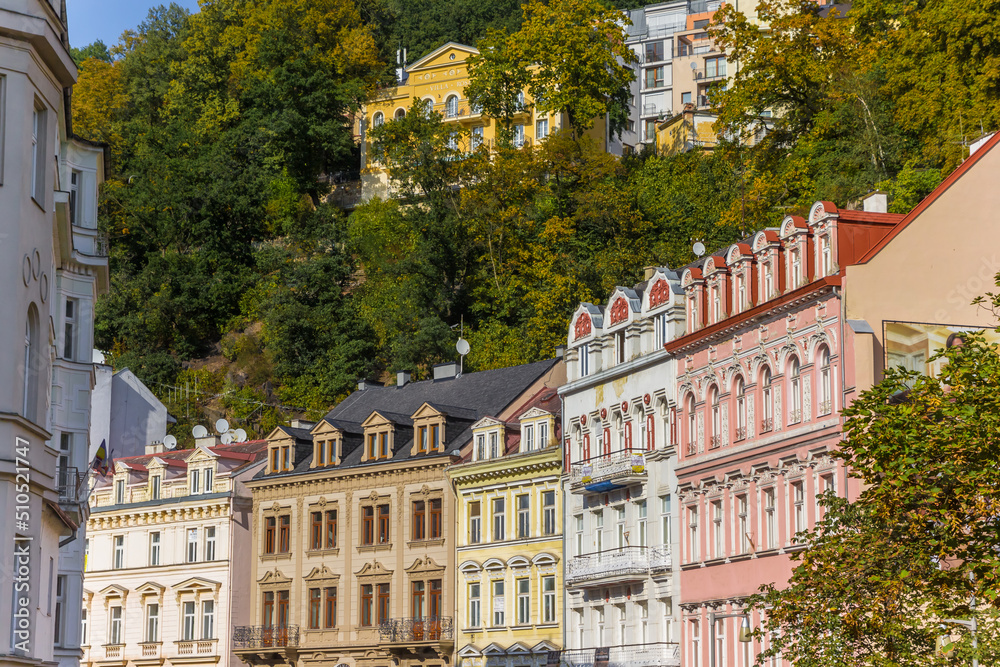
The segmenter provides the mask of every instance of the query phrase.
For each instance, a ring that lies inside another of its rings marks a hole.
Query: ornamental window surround
[[[831,358],[829,348],[824,345],[819,349],[819,399],[818,414],[822,416],[831,414],[833,405],[832,398],[833,395],[832,386]]]
[[[340,465],[343,448],[343,431],[333,427],[327,422],[322,421],[312,430],[313,442],[313,455],[310,467],[314,468]]]
[[[537,408],[533,408],[527,412],[521,415],[519,419],[521,426],[521,442],[519,451],[522,453],[541,450],[547,448],[552,443],[551,439],[554,434],[554,416],[549,412]]]
[[[800,371],[800,365],[797,357],[792,356],[788,362],[789,390],[790,395],[788,421],[789,424],[797,424],[801,422],[803,417],[802,410],[802,385]]]
[[[393,422],[377,412],[373,412],[362,425],[364,429],[364,448],[361,462],[368,462],[392,459],[394,447],[395,426]]]
[[[336,503],[328,504],[324,503],[309,506],[309,524],[308,551],[326,551],[338,549],[338,507]]]
[[[490,417],[485,417],[472,425],[473,439],[472,461],[479,461],[493,460],[502,457],[505,453],[505,425],[500,421]]]
[[[361,546],[391,546],[391,504],[389,495],[380,496],[373,492],[370,496],[360,502],[361,523],[360,528]]]
[[[438,453],[444,452],[446,419],[445,414],[436,409],[428,403],[424,403],[412,416],[414,437],[414,441],[411,450],[411,455]]]
[[[267,556],[276,556],[290,553],[291,539],[291,508],[275,505],[264,510],[262,514],[262,521],[263,527],[262,536],[261,553]]]
[[[272,442],[269,442],[268,463],[267,474],[286,472],[293,470],[295,462],[295,443],[294,439],[284,435]]]

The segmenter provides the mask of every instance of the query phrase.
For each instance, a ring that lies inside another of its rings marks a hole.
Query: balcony
[[[705,82],[721,80],[725,79],[727,76],[726,67],[711,67],[700,69],[695,71],[695,78],[700,82]]]
[[[710,448],[715,449],[720,447],[722,443],[722,439],[720,435],[714,435],[710,437]]]
[[[144,661],[159,662],[161,655],[161,642],[144,642],[139,644],[141,653],[139,661]]]
[[[64,467],[57,470],[57,485],[60,503],[67,503],[71,504],[76,503],[80,499],[81,491],[84,487],[87,479],[86,475],[81,475],[76,467]]]
[[[652,574],[657,574],[670,571],[672,567],[672,556],[670,547],[665,546],[650,547],[649,560],[649,567]]]
[[[123,652],[124,644],[109,644],[102,647],[104,648],[105,660],[121,660],[123,656]]]
[[[567,584],[576,586],[604,584],[613,581],[617,583],[643,579],[650,573],[650,548],[639,546],[627,546],[573,557],[567,564]]]
[[[680,663],[679,644],[664,642],[581,649],[572,649],[560,651],[559,667],[678,667]]]
[[[716,12],[721,6],[721,0],[693,0],[689,2],[688,11],[689,14],[693,14],[707,12]]]
[[[642,116],[654,116],[660,118],[668,117],[671,116],[671,111],[662,105],[654,104],[644,104],[642,107]]]
[[[830,400],[826,400],[819,403],[819,409],[818,414],[822,416],[831,414],[832,410],[832,404]]]
[[[615,452],[601,455],[571,464],[571,489],[575,492],[604,492],[646,478],[644,450],[625,449]]]
[[[744,426],[736,428],[736,435],[735,440],[738,441],[745,440],[747,437],[747,428]]]
[[[181,658],[189,658],[209,656],[215,656],[217,652],[216,649],[216,640],[186,640],[176,642],[177,648],[177,655]]]
[[[393,645],[403,648],[411,647],[415,644],[431,645],[436,644],[452,644],[454,640],[454,634],[453,617],[421,617],[390,619],[382,621],[379,626],[379,643],[389,645]]]
[[[238,626],[233,629],[233,650],[244,653],[281,653],[286,652],[293,653],[298,646],[299,640],[299,628],[296,624],[286,626]],[[193,642],[180,642],[186,644]]]
[[[763,433],[771,432],[773,429],[773,418],[768,417],[762,420],[760,427],[760,432]]]

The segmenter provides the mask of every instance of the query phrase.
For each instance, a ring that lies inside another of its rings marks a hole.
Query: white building
[[[0,666],[42,664],[71,667],[79,662],[79,621],[83,555],[81,525],[88,511],[80,489],[89,456],[90,394],[95,379],[91,359],[94,300],[109,288],[106,244],[97,229],[97,189],[104,176],[104,150],[74,136],[67,113],[69,93],[78,73],[68,51],[65,3],[55,0],[7,0],[0,4],[0,257],[0,277],[7,325],[0,334],[0,373],[9,380],[0,387],[0,439],[4,443],[0,463],[0,560],[7,565],[0,572]]]
[[[90,453],[92,459],[102,441],[107,443],[114,458],[142,455],[147,445],[162,441],[166,435],[168,424],[175,421],[169,414],[164,404],[127,368],[116,371],[102,362],[96,365],[96,385],[91,397],[92,414],[91,423]]]
[[[251,541],[251,497],[244,484],[266,463],[267,441],[220,446],[214,437],[198,438],[196,449],[164,451],[162,445],[150,445],[146,455],[115,460],[115,472],[105,478],[94,474],[96,484],[90,498],[91,514],[88,522],[87,563],[83,601],[83,663],[87,665],[188,665],[208,663],[235,667],[241,663],[230,650],[231,627],[249,623],[252,607],[246,578],[254,551]]]
[[[684,301],[677,274],[666,269],[647,269],[647,280],[632,289],[617,287],[605,308],[582,303],[571,320],[567,354],[568,383],[561,388],[565,445],[564,508],[566,614],[564,620],[566,647],[572,662],[600,661],[597,652],[603,648],[612,664],[633,667],[679,664],[678,625],[680,618],[676,553],[676,458],[673,426],[675,366],[662,345],[684,330]]]

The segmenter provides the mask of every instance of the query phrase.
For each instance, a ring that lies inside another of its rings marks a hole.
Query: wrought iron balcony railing
[[[454,636],[453,617],[423,617],[388,619],[381,622],[379,626],[379,635],[381,643],[393,643],[431,642],[445,640],[453,640]]]
[[[832,405],[830,400],[826,400],[819,403],[819,415],[829,415],[832,411]]]
[[[762,419],[761,423],[760,432],[763,433],[769,432],[773,430],[773,418],[767,417],[769,418]]]
[[[625,449],[600,455],[578,462],[571,464],[571,483],[587,485],[613,481],[630,477],[645,475],[645,455],[643,450],[631,449]]]
[[[663,642],[580,649],[568,649],[559,652],[559,667],[676,667],[680,665],[679,644]],[[549,659],[549,664],[555,662]]]
[[[722,443],[722,438],[718,435],[713,435],[710,439],[710,447],[713,449],[720,447]]]
[[[687,444],[686,449],[686,455],[691,456],[697,454],[698,449],[697,448],[697,442],[692,441]]]
[[[744,427],[737,427],[736,432],[736,440],[738,441],[746,439],[747,435],[747,429],[744,425]]]
[[[672,565],[672,560],[670,547],[665,546],[650,547],[649,560],[649,567],[651,572],[656,573],[670,570]]]
[[[577,584],[610,578],[619,578],[633,576],[642,577],[648,575],[650,567],[649,548],[640,546],[627,546],[614,549],[576,556],[569,560],[567,567],[567,578],[569,583]]]
[[[233,629],[233,649],[251,649],[297,647],[299,642],[299,628],[296,624],[286,626],[238,626]]]
[[[57,482],[59,501],[63,503],[73,503],[77,502],[80,496],[80,492],[86,480],[86,475],[81,475],[76,467],[64,467],[58,469]]]

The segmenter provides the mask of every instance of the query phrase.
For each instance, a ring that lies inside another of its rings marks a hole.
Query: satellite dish
[[[698,241],[699,242],[695,242],[692,249],[694,253],[699,258],[705,254],[706,248],[702,242]]]
[[[221,435],[221,443],[225,445],[231,444],[234,440],[233,433],[227,431]]]
[[[207,436],[208,432],[207,428],[201,425],[196,425],[192,432],[195,438],[203,438]]]
[[[175,436],[171,435],[164,436],[163,443],[164,447],[168,450],[172,450],[176,448],[177,444],[177,440]]]
[[[467,340],[463,338],[459,338],[456,344],[456,349],[460,355],[464,356],[468,354],[471,348]]]
[[[691,61],[690,66],[692,70],[696,70],[698,67],[698,63],[696,62],[692,62]]]
[[[246,442],[248,435],[244,429],[240,428],[234,431],[234,435],[235,441],[239,443]]]
[[[221,434],[228,432],[229,428],[229,422],[225,419],[220,419],[216,422],[215,426],[218,433]]]

